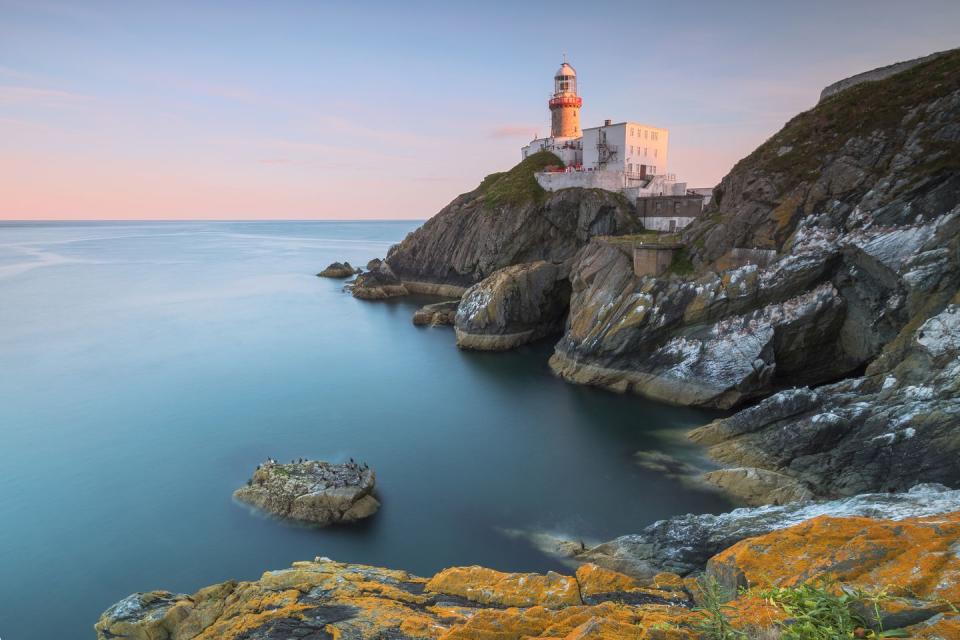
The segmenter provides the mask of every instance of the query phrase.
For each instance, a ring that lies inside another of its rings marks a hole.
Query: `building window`
[[[632,173],[633,171],[633,165],[632,163],[628,163],[628,173]]]
[[[655,148],[654,150],[654,154],[653,154],[655,158],[657,157],[658,149]]]
[[[644,156],[647,156],[648,154],[648,147],[644,147]]]
[[[644,138],[647,139],[648,137],[649,131],[645,130],[644,131]]]

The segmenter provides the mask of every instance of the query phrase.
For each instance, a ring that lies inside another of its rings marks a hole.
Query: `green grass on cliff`
[[[960,50],[956,50],[884,80],[861,83],[824,100],[814,108],[794,117],[781,130],[734,167],[733,171],[758,167],[787,176],[792,186],[815,176],[825,155],[836,152],[853,136],[864,137],[875,131],[895,134],[904,119],[915,106],[933,101],[960,89]],[[920,140],[929,159],[926,163],[912,168],[911,173],[923,175],[960,170],[960,149],[957,144],[930,140]]]
[[[908,633],[899,629],[884,630],[880,625],[882,604],[894,599],[883,590],[875,593],[845,591],[829,583],[820,583],[746,591],[740,593],[756,595],[785,612],[789,618],[778,625],[777,636],[780,640],[852,640],[862,638],[868,640],[909,637]],[[750,640],[758,636],[733,627],[727,614],[732,607],[727,603],[737,595],[727,591],[712,577],[703,576],[697,580],[698,611],[703,614],[703,619],[697,630],[710,640]]]
[[[526,158],[517,165],[508,171],[488,175],[481,183],[475,193],[482,195],[486,208],[497,208],[503,206],[517,206],[532,202],[540,202],[545,198],[546,192],[536,181],[534,174],[549,167],[564,167],[563,162],[554,154],[547,152],[539,152]]]

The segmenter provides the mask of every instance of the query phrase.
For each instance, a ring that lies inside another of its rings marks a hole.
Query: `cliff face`
[[[691,607],[707,600],[703,584],[667,572],[643,580],[589,564],[582,565],[573,576],[506,573],[480,567],[450,568],[426,579],[401,571],[339,563],[319,558],[278,571],[267,571],[258,581],[220,583],[189,595],[158,591],[130,595],[107,610],[96,625],[98,637],[137,640],[245,639],[276,640],[283,638],[342,639],[383,638],[491,640],[511,638],[565,638],[569,640],[709,640],[719,617]],[[888,595],[862,597],[844,605],[851,618],[849,629],[834,629],[838,637],[854,637],[854,626],[909,627],[910,637],[954,637],[960,626],[955,606],[960,597],[960,562],[954,550],[960,541],[960,513],[890,522],[865,518],[820,518],[733,545],[710,560],[706,571],[732,600],[722,610],[723,622],[754,637],[779,637],[779,630],[797,622],[796,609],[789,613],[777,597],[761,590],[772,588],[789,588],[829,579],[848,589],[875,593],[887,589]],[[737,596],[736,587],[752,589]]]
[[[960,281],[956,236],[960,185],[960,50],[938,57],[885,80],[857,85],[798,116],[724,177],[703,217],[682,233],[693,274],[682,276],[635,278],[626,255],[598,240],[582,251],[572,270],[573,293],[567,333],[556,349],[553,369],[570,380],[634,391],[672,402],[727,408],[786,386],[824,383],[849,373],[875,359],[908,325],[917,326],[944,308]],[[761,249],[776,252],[775,260],[764,268],[735,265],[735,249]]]
[[[399,244],[391,248],[386,260],[393,272],[413,291],[436,291],[436,285],[448,285],[463,290],[477,283],[503,267],[542,260],[554,263],[569,261],[593,236],[631,232],[640,228],[629,203],[619,195],[599,190],[572,189],[551,193],[545,192],[534,180],[533,173],[546,166],[561,164],[554,155],[542,152],[528,158],[508,172],[489,175],[476,190],[458,197]]]

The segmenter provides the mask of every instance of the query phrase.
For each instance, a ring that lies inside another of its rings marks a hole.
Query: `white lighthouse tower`
[[[559,157],[566,167],[580,167],[582,160],[582,132],[580,122],[580,109],[582,105],[582,98],[578,95],[576,70],[566,61],[566,55],[564,61],[554,76],[554,90],[548,101],[548,106],[551,113],[551,136],[546,138],[536,138],[521,149],[523,159],[540,151],[548,151]]]
[[[582,136],[579,113],[582,103],[582,99],[577,93],[577,82],[576,71],[565,59],[554,78],[554,92],[548,103],[551,114],[551,137],[556,138],[578,138]]]

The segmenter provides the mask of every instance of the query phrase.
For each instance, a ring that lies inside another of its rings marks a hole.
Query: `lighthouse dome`
[[[555,77],[568,76],[576,77],[576,72],[572,66],[565,61],[558,70],[555,75]]]

